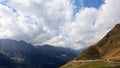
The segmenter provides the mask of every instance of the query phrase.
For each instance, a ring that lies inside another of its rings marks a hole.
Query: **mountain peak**
[[[120,27],[120,23],[118,24],[116,24],[115,27]]]
[[[114,36],[118,35],[116,36],[120,35],[120,24],[116,24],[118,25],[114,25],[116,26],[109,32],[108,33],[105,37],[107,38],[110,37]]]

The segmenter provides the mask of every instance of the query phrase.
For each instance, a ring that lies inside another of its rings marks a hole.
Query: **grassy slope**
[[[69,63],[61,67],[62,68],[110,68],[112,66],[108,63],[104,62],[90,62],[78,63],[69,62]]]
[[[120,57],[120,24],[116,25],[103,39],[98,42],[95,46],[99,51],[103,59],[104,58],[115,59],[119,59]]]
[[[84,59],[82,60],[95,59],[99,59],[100,58],[100,54],[98,50],[93,46],[90,47],[81,53],[81,55],[79,55],[79,56],[75,58],[75,60]]]
[[[94,45],[90,47],[84,51],[77,57],[76,56],[75,60],[88,59],[96,59],[103,58],[115,60],[120,60],[120,24],[119,24],[115,26],[106,36],[95,45]],[[77,63],[69,62],[69,63],[61,67],[62,68],[120,68],[120,63],[116,64],[114,63],[110,63],[112,64],[105,62],[91,62],[81,63]]]

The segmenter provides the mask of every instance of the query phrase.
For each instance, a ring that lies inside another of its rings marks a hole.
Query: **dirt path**
[[[109,62],[113,62],[108,59],[96,59],[94,60],[81,60],[75,61],[77,60],[71,61],[75,63],[84,62],[95,62],[100,61]]]

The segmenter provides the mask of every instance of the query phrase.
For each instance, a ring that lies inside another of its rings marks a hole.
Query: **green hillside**
[[[81,53],[81,55],[80,55],[76,58],[75,59],[75,60],[84,59],[82,60],[92,59],[96,59],[100,58],[100,54],[98,50],[93,46],[90,47]]]
[[[108,34],[96,44],[91,46],[87,49],[84,51],[72,61],[68,63],[61,67],[62,68],[120,68],[120,24],[118,24],[109,32],[108,33]],[[91,62],[72,62],[75,61],[79,61],[81,60],[92,60]],[[96,60],[97,60],[98,59],[101,61],[93,61]]]

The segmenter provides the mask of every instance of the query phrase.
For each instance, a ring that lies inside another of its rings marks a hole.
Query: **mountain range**
[[[0,39],[0,68],[56,68],[66,63],[71,60],[79,54],[79,51],[78,50],[74,50],[69,48],[57,47],[49,45],[45,44],[47,45],[41,45],[43,46],[37,45],[39,46],[34,46],[31,44],[24,41],[19,41],[8,39]]]

